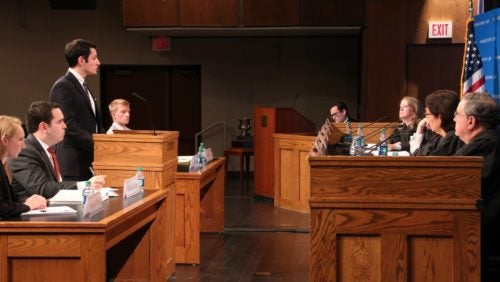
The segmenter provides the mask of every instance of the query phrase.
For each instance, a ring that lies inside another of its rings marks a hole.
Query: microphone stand
[[[386,138],[378,142],[370,148],[370,150],[366,153],[369,154],[370,154],[383,143],[388,141],[390,139],[394,137],[399,135],[400,134],[396,131],[394,132]]]
[[[389,122],[391,123],[386,123],[382,128],[371,133],[365,136],[365,139],[373,136],[380,133],[381,132],[383,131],[381,130],[385,130],[392,127],[392,125],[396,124],[397,125],[401,124],[398,122]]]
[[[150,109],[148,100],[146,99],[134,92],[132,92],[132,95],[141,100],[146,104],[146,107],[150,123],[152,128],[152,132],[153,136],[155,136],[157,135],[155,129],[154,123],[152,118],[151,111]]]

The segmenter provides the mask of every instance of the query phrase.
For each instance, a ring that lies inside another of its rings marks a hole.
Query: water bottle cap
[[[143,170],[142,167],[137,167],[137,171],[142,171]]]

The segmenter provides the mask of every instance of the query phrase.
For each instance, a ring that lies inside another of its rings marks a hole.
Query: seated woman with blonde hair
[[[13,191],[6,173],[5,166],[8,160],[16,158],[24,146],[24,131],[21,126],[21,122],[18,118],[2,115],[0,115],[0,158],[1,162],[0,167],[0,218],[5,219],[18,216],[24,212],[35,209],[41,209],[46,207],[46,199],[41,196],[36,194],[24,199],[18,198],[17,194]]]
[[[410,144],[409,142],[410,138],[415,132],[417,128],[417,125],[421,118],[422,114],[422,108],[420,103],[418,99],[410,96],[406,96],[401,99],[399,110],[399,118],[402,122],[397,128],[389,141],[388,147],[389,151],[410,151]]]

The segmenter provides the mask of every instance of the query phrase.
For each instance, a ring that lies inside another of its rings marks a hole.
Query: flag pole
[[[471,0],[469,0],[469,18],[466,25],[465,44],[463,62],[461,86],[460,90],[461,98],[465,93],[474,92],[484,92],[486,87],[485,82],[485,78],[483,66],[479,50],[476,42],[474,28],[473,5]]]
[[[472,18],[473,16],[473,4],[472,0],[469,0],[469,18]]]

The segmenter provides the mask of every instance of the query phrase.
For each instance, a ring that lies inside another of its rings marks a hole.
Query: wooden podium
[[[316,129],[314,124],[294,109],[290,108],[260,107],[254,108],[254,194],[271,198],[274,197],[274,133],[293,133],[316,134]]]
[[[134,176],[136,171],[137,167],[142,167],[144,174],[145,187],[149,189],[167,189],[168,191],[166,214],[169,232],[168,236],[164,238],[168,251],[168,269],[175,269],[174,228],[175,188],[175,178],[177,167],[178,137],[180,135],[175,131],[156,131],[156,135],[152,135],[152,131],[140,130],[132,131],[115,131],[115,134],[93,134],[94,146],[94,158],[93,167],[96,173],[106,175],[106,186],[123,188],[124,180]]]
[[[310,158],[311,246],[310,281],[480,281],[480,214],[475,202],[480,198],[482,157],[366,157],[328,156]]]

